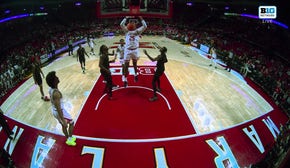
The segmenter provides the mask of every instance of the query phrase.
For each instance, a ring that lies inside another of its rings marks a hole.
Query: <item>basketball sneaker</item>
[[[157,96],[153,96],[155,97],[149,98],[150,103],[151,102],[156,101],[158,99]]]
[[[76,146],[76,142],[73,141],[69,139],[67,139],[66,142],[67,145],[70,146]]]

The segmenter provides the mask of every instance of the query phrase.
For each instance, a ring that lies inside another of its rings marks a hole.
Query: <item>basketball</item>
[[[136,29],[136,25],[133,23],[128,23],[127,25],[127,29],[130,31],[132,31]]]

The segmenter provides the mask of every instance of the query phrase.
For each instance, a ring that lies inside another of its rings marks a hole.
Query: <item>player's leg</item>
[[[124,54],[124,77],[122,77],[122,81],[124,82],[124,87],[127,87],[128,86],[128,82],[127,77],[129,73],[129,64],[131,59],[133,59],[136,54],[135,53],[133,50],[129,50],[125,49]]]
[[[68,126],[69,131],[68,129],[69,137],[69,141],[71,141],[71,143],[73,146],[76,145],[76,141],[75,143],[76,139],[76,138],[77,137],[73,136],[74,124],[74,122],[73,121],[69,123],[69,128]]]
[[[105,83],[105,87],[103,91],[103,94],[107,93],[108,91],[107,92],[108,87],[107,89],[108,84],[107,86],[107,81],[108,80],[106,74],[106,72],[102,70],[101,69],[101,74],[103,77],[103,81],[106,81],[106,82],[102,82]]]
[[[138,80],[138,72],[137,59],[133,59],[132,63],[133,61],[134,73],[135,71],[134,77],[134,81],[137,82]]]
[[[129,60],[125,60],[124,67],[124,75],[122,76],[122,80],[124,83],[124,87],[127,87],[128,85],[128,83],[127,76],[129,72],[128,73],[129,64]]]
[[[6,119],[5,119],[3,114],[1,113],[0,112],[1,117],[0,118],[0,124],[2,127],[4,131],[9,139],[13,139],[12,135],[14,134],[13,131],[12,132],[6,121]]]
[[[85,65],[84,61],[85,63],[84,59],[79,59],[82,71],[83,71],[84,74],[85,72]]]
[[[157,82],[157,86],[156,91],[161,92],[160,85],[160,76],[159,76],[156,82]]]
[[[95,55],[94,51],[94,47],[92,45],[91,49],[91,53],[94,55]]]
[[[76,137],[73,137],[74,123],[74,122],[70,114],[64,109],[63,110],[63,116],[66,122],[64,125],[66,126],[67,136],[66,144],[70,146],[75,146],[76,144]]]
[[[61,126],[62,126],[62,130],[66,138],[69,138],[69,135],[67,129],[68,128],[66,123],[64,123],[60,122]]]
[[[139,50],[137,49],[133,51],[132,54],[133,65],[134,69],[134,74],[135,72],[134,77],[134,81],[137,82],[138,80],[138,67],[137,62],[139,59]]]
[[[108,99],[111,100],[112,98],[112,90],[113,86],[112,77],[109,73],[106,79],[107,81],[106,86],[107,84],[108,94]]]
[[[39,87],[39,88],[41,95],[41,99],[43,99],[43,101],[45,97],[43,89],[42,80],[41,76],[39,75],[37,75],[36,78],[36,82]]]
[[[84,74],[86,69],[85,66],[86,66],[85,61],[86,61],[84,57],[82,64],[83,64],[83,72]]]
[[[164,71],[157,70],[155,74],[156,74],[156,80],[157,86],[156,91],[161,92],[160,85],[160,76],[163,75]]]
[[[149,98],[149,101],[156,101],[157,99],[157,92],[156,94],[157,90],[156,84],[159,77],[157,77],[159,76],[155,74],[152,81],[153,95],[153,97]]]
[[[69,125],[68,128],[68,136],[71,137],[72,137],[74,128],[74,122],[72,121],[70,121],[68,125]]]
[[[125,65],[126,64],[122,63],[122,68],[121,73],[122,71],[122,76],[125,76]]]
[[[10,166],[11,168],[14,167],[14,162],[11,157],[11,156],[7,151],[2,148],[0,151],[1,164],[0,167],[4,166],[9,168]]]
[[[43,85],[41,84],[39,84],[40,94],[41,92],[41,97],[44,101],[45,97],[43,89]]]

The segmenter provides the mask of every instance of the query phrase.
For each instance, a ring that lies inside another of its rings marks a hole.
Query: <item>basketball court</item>
[[[114,100],[108,100],[107,95],[103,93],[104,84],[99,72],[98,64],[99,56],[91,55],[87,60],[86,71],[84,75],[75,56],[68,56],[66,52],[56,60],[42,69],[45,75],[51,71],[55,71],[60,80],[59,88],[63,95],[68,109],[75,120],[75,128],[74,133],[77,138],[77,147],[65,146],[65,138],[62,134],[61,127],[51,114],[50,102],[42,101],[38,87],[34,85],[32,77],[28,79],[0,106],[6,115],[10,118],[8,122],[15,132],[16,139],[12,141],[6,138],[3,132],[1,132],[1,144],[10,152],[18,167],[73,167],[77,165],[84,167],[126,167],[220,167],[230,165],[234,167],[247,167],[261,159],[279,133],[279,127],[287,121],[287,117],[254,85],[245,80],[235,71],[227,72],[220,64],[217,69],[210,67],[207,54],[197,49],[160,36],[144,36],[140,41],[147,45],[141,45],[139,66],[140,78],[138,82],[133,81],[133,68],[130,66],[129,86],[124,88],[121,80],[120,65],[118,61],[110,65],[114,83],[121,86],[113,91]],[[168,47],[167,55],[169,60],[166,66],[165,74],[161,79],[161,91],[158,95],[159,99],[155,103],[148,100],[152,95],[151,82],[154,71],[155,63],[146,58],[143,49],[147,50],[150,55],[155,56],[159,54],[156,44]],[[122,36],[113,36],[96,39],[96,51],[103,44],[109,46],[111,51],[116,48],[118,41]],[[49,87],[44,83],[44,88],[46,95]],[[87,44],[83,46],[89,51]]]
[[[1,108],[5,113],[9,125],[15,133],[14,140],[8,139],[0,127],[0,143],[6,151],[10,153],[18,168],[37,167],[54,168],[58,167],[109,168],[123,167],[128,168],[189,168],[196,167],[200,168],[217,167],[248,167],[264,158],[273,145],[280,131],[280,126],[285,124],[288,119],[264,92],[251,81],[242,77],[236,70],[229,72],[224,69],[224,63],[220,61],[217,68],[209,66],[210,62],[208,54],[189,45],[185,45],[162,36],[142,36],[139,49],[140,57],[138,64],[139,78],[138,82],[133,81],[133,68],[129,67],[128,87],[124,88],[121,78],[121,65],[118,60],[110,66],[114,84],[121,86],[113,90],[113,100],[107,100],[108,95],[103,93],[105,85],[99,71],[99,56],[91,54],[86,61],[86,73],[83,73],[76,56],[77,46],[74,50],[74,56],[68,56],[68,53],[63,53],[54,61],[42,68],[45,75],[54,70],[60,81],[58,89],[62,92],[66,108],[75,120],[74,134],[77,138],[75,147],[67,146],[61,127],[51,113],[51,103],[42,100],[38,86],[34,84],[32,77],[28,78],[2,103]],[[116,13],[101,5],[109,1],[97,1],[98,17],[123,16],[129,14],[133,16],[137,15],[167,18],[171,17],[172,3],[165,4],[161,11],[150,12],[150,6],[125,6]],[[164,46],[168,49],[167,53],[168,61],[165,65],[165,73],[161,78],[161,92],[158,92],[158,100],[154,102],[148,101],[153,94],[151,83],[155,69],[156,62],[151,62],[142,51],[146,49],[151,56],[155,57],[160,53],[156,46]],[[109,52],[116,50],[119,40],[125,37],[113,35],[95,39],[95,50],[97,54],[101,45],[105,44],[110,48]],[[48,87],[44,80],[44,92],[48,95]],[[90,49],[87,44],[82,44],[89,54]],[[123,3],[128,1],[119,1]]]

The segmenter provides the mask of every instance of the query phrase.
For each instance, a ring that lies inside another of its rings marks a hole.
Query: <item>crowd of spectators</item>
[[[214,46],[217,50],[218,58],[224,62],[230,50],[234,53],[234,59],[232,68],[242,74],[245,78],[249,78],[262,88],[289,117],[290,115],[290,96],[289,85],[290,79],[289,52],[286,45],[289,44],[289,35],[285,35],[287,32],[275,25],[245,18],[239,17],[232,18],[223,16],[216,17],[210,17],[206,15],[202,15],[197,19],[189,18],[190,22],[184,18],[160,19],[145,19],[148,23],[148,28],[142,35],[156,35],[165,36],[171,39],[176,40],[185,45],[189,45],[193,42],[210,46]],[[1,83],[0,98],[4,97],[12,88],[31,74],[31,61],[38,58],[43,55],[52,53],[53,48],[58,49],[67,46],[68,41],[71,40],[75,42],[85,38],[89,35],[98,37],[110,32],[117,35],[121,33],[119,25],[121,18],[107,19],[98,20],[100,19],[76,20],[65,23],[52,19],[47,16],[27,18],[0,24],[0,34],[1,38],[0,47],[1,58],[0,77]]]
[[[285,167],[290,165],[288,163],[287,165],[287,160],[283,159],[290,155],[290,153],[288,151],[290,147],[290,142],[289,144],[290,136],[290,121],[288,121],[285,125],[280,127],[280,133],[277,138],[270,151],[266,154],[265,158],[261,160],[261,161],[252,165],[251,167],[255,168],[259,168],[264,167],[262,168]]]

